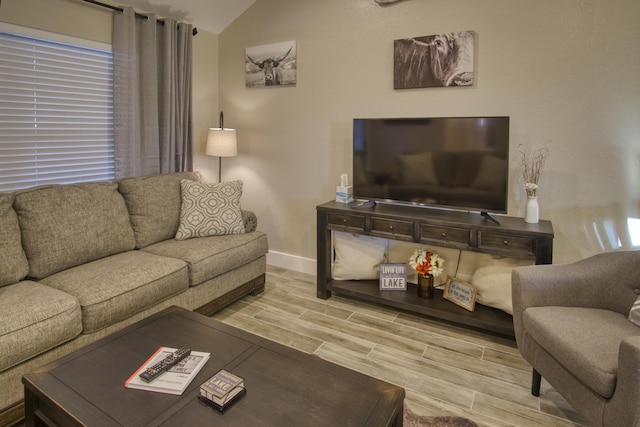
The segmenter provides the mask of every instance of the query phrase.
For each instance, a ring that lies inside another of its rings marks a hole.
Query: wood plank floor
[[[451,415],[467,417],[481,426],[580,426],[587,425],[565,400],[543,379],[540,398],[530,395],[531,368],[521,357],[513,340],[495,336],[345,298],[334,297],[324,300],[316,298],[315,276],[268,266],[265,292],[255,297],[248,296],[213,316],[220,321],[366,374],[405,387],[407,396],[405,402],[414,412],[424,415]]]

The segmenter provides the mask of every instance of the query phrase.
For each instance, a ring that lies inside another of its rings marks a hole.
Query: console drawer
[[[421,240],[434,241],[461,244],[469,247],[471,240],[471,232],[469,229],[441,226],[435,226],[427,224],[421,224]]]
[[[371,234],[386,237],[393,237],[394,239],[407,240],[413,240],[413,234],[414,222],[402,221],[373,217],[371,217]]]
[[[361,215],[350,215],[336,214],[330,213],[327,218],[328,224],[330,229],[345,230],[353,230],[364,231],[365,225],[365,217]]]
[[[480,231],[478,234],[478,247],[481,249],[504,251],[511,253],[530,255],[535,255],[535,238],[531,237],[485,232]]]

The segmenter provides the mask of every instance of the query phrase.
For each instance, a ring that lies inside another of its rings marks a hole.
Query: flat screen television
[[[494,213],[506,213],[508,196],[509,132],[509,117],[439,117],[435,118],[355,118],[353,124],[353,176],[354,198],[361,200]]]

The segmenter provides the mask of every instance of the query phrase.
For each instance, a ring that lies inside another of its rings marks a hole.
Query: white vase
[[[539,223],[539,205],[536,196],[528,196],[525,206],[525,222],[530,223]]]

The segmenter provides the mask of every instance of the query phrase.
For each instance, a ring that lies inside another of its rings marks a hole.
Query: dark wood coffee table
[[[378,380],[246,332],[201,315],[176,307],[171,308],[96,342],[34,372],[24,376],[26,421],[27,426],[42,425],[77,426],[152,426],[156,425],[179,426],[211,425],[234,426],[403,426],[403,388]],[[124,382],[159,346],[184,347],[212,353],[210,359],[182,396],[171,395],[123,388]],[[198,400],[199,386],[222,367],[245,378],[247,393],[222,415]]]

